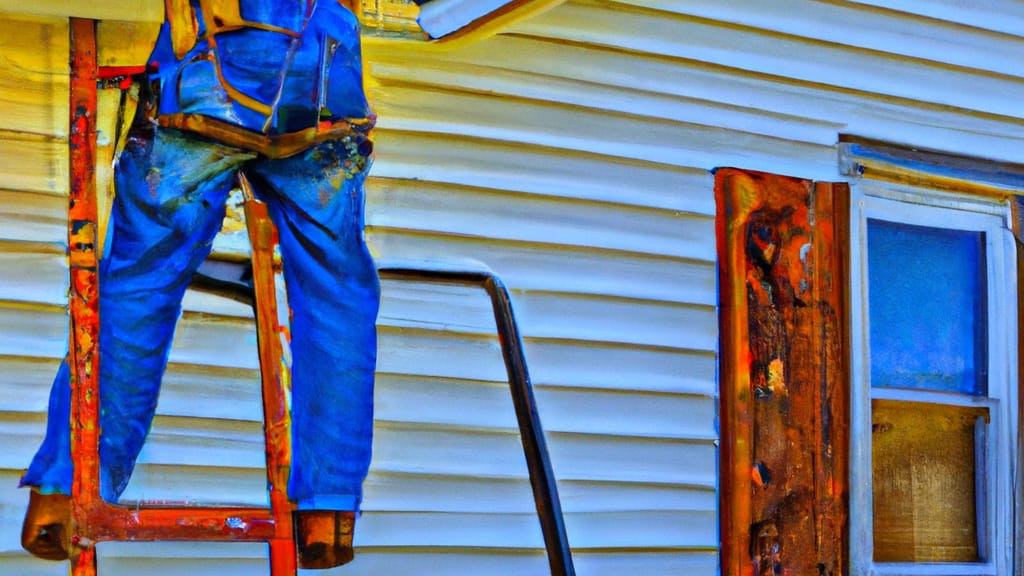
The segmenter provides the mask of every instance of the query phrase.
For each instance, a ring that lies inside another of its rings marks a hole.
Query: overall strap
[[[174,54],[180,61],[194,46],[198,36],[198,21],[191,0],[165,0],[165,19],[170,29],[171,41]]]

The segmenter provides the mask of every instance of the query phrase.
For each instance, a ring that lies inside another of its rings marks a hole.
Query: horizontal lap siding
[[[575,0],[514,26],[504,34],[449,52],[420,50],[390,42],[367,43],[371,93],[380,121],[367,204],[368,241],[379,261],[494,270],[511,289],[580,575],[714,574],[716,570],[716,368],[717,330],[712,167],[729,165],[828,180],[838,179],[835,145],[839,132],[1024,163],[1021,71],[1012,56],[1022,50],[1012,2],[1005,23],[947,6],[943,15],[917,1],[898,13],[861,2],[786,2],[782,11],[754,1],[728,8],[717,2]],[[540,574],[546,565],[489,304],[478,288],[386,281],[380,323],[375,453],[357,538],[357,561],[338,574]],[[59,567],[28,560],[19,552],[17,534],[25,497],[13,485],[42,435],[49,379],[65,346],[64,197],[66,193],[66,26],[58,21],[7,19],[0,70],[0,176],[0,432],[0,515],[0,573],[57,574]],[[126,497],[260,503],[264,494],[254,329],[246,306],[191,293],[171,357],[156,424]],[[263,548],[242,545],[109,544],[99,550],[108,574],[261,574]],[[217,245],[228,252],[240,250],[237,233]]]
[[[900,3],[900,16],[904,14],[934,18],[942,21],[974,27],[984,30],[1001,32],[1024,38],[1024,6],[1014,0],[988,0],[984,3],[956,0],[907,0]],[[847,1],[883,8],[890,8],[891,4],[883,0],[849,0]]]
[[[16,488],[20,474],[41,437],[47,391],[59,354],[63,354],[66,328],[65,307],[67,276],[64,251],[67,175],[68,32],[66,23],[58,19],[0,17],[0,55],[0,199],[0,360],[0,446],[5,447],[0,458],[0,573],[36,576],[67,574],[64,565],[33,560],[19,548],[19,533],[27,495]]]
[[[391,258],[479,260],[507,279],[519,313],[580,573],[714,573],[716,567],[714,365],[717,345],[710,168],[729,165],[837,180],[835,143],[841,132],[1013,161],[1023,160],[1020,111],[1012,95],[1023,88],[1010,56],[1020,47],[1017,39],[911,16],[826,2],[809,3],[806,13],[758,5],[732,18],[718,2],[569,2],[487,41],[444,54],[386,48],[368,50],[380,120],[378,155],[368,212],[374,248]],[[586,511],[599,492],[570,492],[580,480],[622,496],[603,517]],[[849,19],[856,39],[834,32]],[[941,54],[962,48],[945,62]],[[623,263],[610,271],[602,262]]]
[[[575,1],[519,25],[512,31],[517,41],[557,42],[571,56],[539,64],[550,73],[595,81],[609,75],[638,88],[740,106],[746,110],[799,117],[780,133],[765,132],[761,126],[752,126],[767,135],[791,139],[804,132],[803,124],[810,121],[829,122],[842,131],[923,147],[1016,162],[1024,162],[1024,149],[1020,145],[1021,112],[1015,101],[1022,92],[1023,68],[1012,63],[1024,47],[1021,36],[950,25],[944,21],[847,2],[807,2],[807,10],[737,10],[735,15],[724,19],[720,3],[625,0],[620,3]],[[941,42],[944,49],[921,51],[925,41]],[[719,126],[718,114],[708,114],[704,122]],[[848,32],[843,26],[849,19],[861,33]],[[599,66],[604,57],[621,63],[616,66]],[[515,61],[523,51],[508,51]],[[819,176],[835,179],[835,171]],[[1005,3],[1008,15],[1017,11]],[[986,12],[988,19],[999,19],[994,13]]]
[[[681,161],[680,150],[707,144],[706,160],[728,152],[730,133],[698,122],[699,112],[669,96],[642,93],[627,85],[601,84],[532,71],[560,58],[555,43],[500,36],[447,55],[407,52],[384,45],[366,49],[373,80],[372,96],[378,114],[377,153],[367,208],[371,247],[384,259],[480,263],[495,271],[511,288],[579,574],[638,574],[713,573],[716,565],[715,354],[717,343],[713,201],[708,165]],[[760,154],[830,155],[831,147],[814,142],[788,142],[750,132],[743,135]],[[423,443],[442,443],[431,458],[462,457],[465,444],[457,437],[429,432]],[[487,416],[490,426],[514,431],[511,413],[501,414],[495,401]],[[433,475],[459,474],[464,466],[432,469]],[[487,507],[492,514],[505,513],[507,505]],[[512,41],[527,53],[503,49]],[[497,567],[485,573],[513,573]]]
[[[905,57],[873,36],[867,48],[838,44],[838,33],[821,40],[772,28],[772,42],[765,42],[764,30],[726,21],[689,17],[664,10],[620,10],[608,2],[572,2],[522,25],[522,31],[538,36],[620,47],[626,49],[737,67],[747,71],[828,85],[850,90],[942,104],[999,115],[1014,116],[1020,114],[1015,95],[1019,87],[1020,69],[1014,76],[952,65],[948,62]],[[835,10],[831,18],[819,17],[818,22],[840,33],[845,11]],[[1015,53],[1020,51],[1019,39],[1005,37],[997,46]],[[644,30],[643,34],[631,35],[623,31]],[[970,40],[965,32],[955,40]],[[954,41],[948,50],[961,45]],[[933,53],[932,59],[941,57],[941,53]],[[905,33],[904,42],[912,40]],[[969,83],[971,90],[961,89]]]

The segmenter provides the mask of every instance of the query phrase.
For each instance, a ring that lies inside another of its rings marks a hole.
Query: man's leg
[[[117,196],[114,203],[108,249],[100,264],[100,351],[101,435],[99,448],[102,497],[115,502],[125,488],[153,418],[159,386],[184,293],[192,274],[207,256],[224,216],[224,205],[236,167],[254,155],[188,137],[174,130],[158,131],[154,138],[133,135],[119,159],[116,172]],[[52,534],[52,513],[45,512],[67,499],[58,496],[70,494],[73,465],[70,458],[69,425],[70,399],[69,372],[65,363],[58,373],[51,394],[47,436],[21,482],[34,488],[33,507],[26,516],[22,544],[33,553],[33,534]],[[47,538],[41,538],[41,551],[53,558]]]
[[[349,152],[343,142],[331,142],[289,159],[254,162],[255,182],[279,231],[291,315],[293,460],[288,495],[298,503],[300,565],[307,568],[335,566],[350,560],[352,524],[362,498],[362,484],[369,468],[373,425],[373,382],[376,358],[376,321],[380,287],[375,267],[363,240],[363,173],[345,173]]]
[[[111,219],[115,222],[110,252],[104,259],[100,281],[101,345],[100,371],[102,436],[100,440],[101,482],[104,498],[113,501],[124,491],[155,412],[157,396],[184,294],[194,273],[211,252],[213,239],[222,226],[227,198],[238,166],[255,155],[196,138],[174,130],[157,130],[155,140],[125,150],[120,159],[117,184],[118,196]]]
[[[61,453],[70,455],[70,405],[71,395],[69,386],[70,376],[68,359],[64,358],[60,365],[50,392],[46,436],[21,484],[33,486],[22,530],[21,539],[23,547],[37,557],[52,560],[66,559],[68,552],[67,529],[70,513],[70,479],[73,472],[70,458],[60,458]],[[63,493],[58,492],[67,478],[67,490]]]

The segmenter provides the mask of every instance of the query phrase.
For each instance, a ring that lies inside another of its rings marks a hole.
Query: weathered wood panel
[[[18,14],[32,14],[45,16],[119,20],[133,20],[157,22],[163,20],[163,3],[158,0],[106,0],[102,2],[70,2],[66,0],[3,0],[2,12]]]
[[[0,37],[0,51],[4,56],[0,61],[0,108],[5,112],[0,117],[0,141],[13,137],[5,131],[62,138],[67,136],[68,118],[67,104],[68,94],[68,30],[66,20],[57,18],[2,17],[5,31]],[[31,163],[23,163],[22,169],[31,168]],[[66,187],[66,178],[59,183]],[[4,187],[10,186],[4,178]]]
[[[0,181],[4,181],[4,188],[9,189],[34,192],[52,192],[67,193],[67,146],[65,141],[52,137],[18,132],[6,133],[0,132]]]
[[[817,184],[793,178],[723,169],[716,174],[716,193],[719,203],[718,236],[722,296],[721,453],[722,572],[729,575],[842,574],[846,569],[848,468],[849,384],[844,331],[846,265],[843,260],[848,214],[848,191],[844,185]]]

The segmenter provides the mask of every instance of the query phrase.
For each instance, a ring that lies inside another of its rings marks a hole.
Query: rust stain
[[[71,324],[69,350],[69,362],[73,395],[71,423],[71,450],[75,465],[73,474],[71,536],[74,543],[70,551],[72,573],[78,576],[95,576],[95,553],[92,539],[88,536],[91,525],[89,517],[100,502],[98,464],[98,356],[97,349],[99,324],[97,263],[95,234],[97,218],[95,162],[96,130],[94,112],[96,108],[96,50],[95,21],[72,19],[70,26],[71,57],[69,143],[70,176],[68,210],[68,248],[70,271],[69,311]]]
[[[783,572],[783,565],[779,541],[779,533],[775,524],[770,522],[757,525],[752,529],[754,544],[753,556],[754,566],[754,573],[760,576],[773,576]]]
[[[767,385],[769,390],[774,394],[787,394],[787,389],[784,374],[784,363],[780,358],[770,360],[767,371]]]
[[[728,575],[768,575],[841,574],[845,573],[847,380],[841,319],[845,308],[842,280],[845,276],[841,249],[835,238],[844,238],[845,204],[843,187],[760,173],[725,168],[716,173],[717,222],[720,265],[722,356],[721,398],[722,430],[722,573]]]

